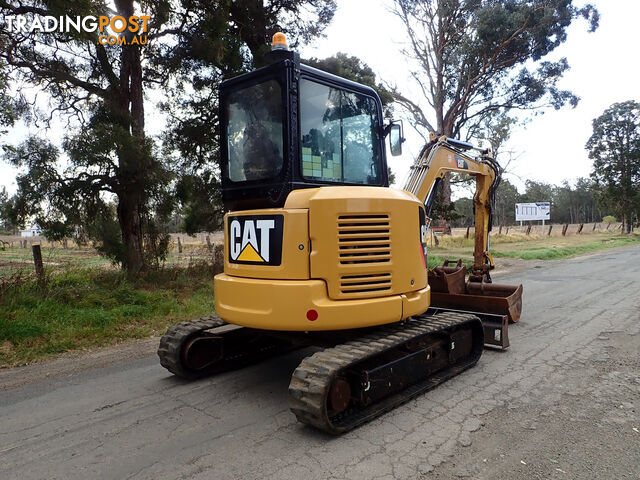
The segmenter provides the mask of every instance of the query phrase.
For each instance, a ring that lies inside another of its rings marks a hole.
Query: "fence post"
[[[178,253],[182,253],[182,245],[179,235],[177,238]]]
[[[548,231],[547,236],[551,236],[552,228],[553,225],[551,224],[550,223]]]
[[[509,228],[511,227],[507,226],[506,229],[505,235],[508,235],[509,231]]]
[[[610,227],[611,223],[609,222],[607,225],[606,230],[608,231]]]
[[[530,225],[527,226],[526,235],[528,236],[530,234],[532,226]]]
[[[596,229],[596,225],[598,225],[594,222],[593,228],[592,231],[595,231]]]
[[[468,239],[469,237],[470,227],[468,226],[466,230],[466,234],[465,238]]]
[[[39,285],[43,288],[45,280],[45,275],[44,268],[42,260],[41,247],[38,243],[37,245],[32,245],[32,250],[35,268],[36,273]]]
[[[568,223],[564,225],[563,228],[562,232],[562,236],[566,236],[567,230],[569,225]]]
[[[206,237],[206,241],[208,249],[211,253],[212,250],[212,246],[211,242],[210,237],[208,234]]]
[[[224,270],[224,244],[216,244],[214,248],[213,260],[213,264],[214,274],[222,273]]]
[[[582,232],[584,224],[581,223],[578,228],[577,234],[580,234]]]
[[[498,234],[502,234],[502,227],[503,229],[502,225],[499,226],[499,230]]]

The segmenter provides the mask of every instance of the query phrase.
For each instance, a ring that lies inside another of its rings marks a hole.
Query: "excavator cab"
[[[301,64],[297,53],[285,50],[272,52],[274,62],[268,66],[223,82],[220,89],[220,107],[222,191],[225,209],[235,211],[256,208],[281,208],[292,190],[342,185],[387,187],[388,179],[384,140],[390,128],[384,128],[381,101],[374,89]]]

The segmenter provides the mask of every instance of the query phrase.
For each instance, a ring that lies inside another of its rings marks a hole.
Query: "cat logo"
[[[468,165],[466,161],[461,157],[457,155],[455,155],[455,158],[457,166],[460,169],[468,169]]]
[[[238,216],[228,217],[229,261],[233,263],[275,265],[281,265],[283,229],[284,217],[280,215],[263,215],[259,216]]]

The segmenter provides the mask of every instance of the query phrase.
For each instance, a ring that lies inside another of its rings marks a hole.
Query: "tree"
[[[520,195],[516,187],[507,180],[503,178],[500,183],[496,191],[496,199],[494,209],[494,225],[509,225],[515,223],[515,204],[519,202],[520,198]]]
[[[10,206],[6,190],[3,186],[0,190],[0,231],[11,232],[14,230],[14,226],[11,223],[9,218],[8,213]]]
[[[627,234],[632,231],[633,221],[640,211],[640,103],[632,100],[611,105],[601,116],[593,120],[593,132],[586,145],[589,154],[589,158],[593,160],[593,169],[591,174],[604,203],[611,206],[614,212],[620,216]]]
[[[270,1],[240,0],[232,2],[152,1],[115,0],[113,12],[110,1],[0,1],[0,14],[3,18],[21,16],[29,23],[46,17],[129,16],[139,12],[143,15],[137,21],[138,31],[125,30],[116,36],[124,42],[112,46],[101,43],[99,32],[69,30],[45,32],[36,29],[15,32],[5,23],[0,29],[0,61],[5,62],[14,79],[48,93],[52,106],[51,116],[67,118],[68,128],[61,149],[39,138],[30,138],[20,146],[6,146],[6,159],[21,169],[15,214],[22,217],[35,216],[50,238],[73,234],[81,227],[98,243],[103,252],[134,274],[147,267],[150,252],[162,253],[168,237],[161,232],[161,224],[176,205],[169,188],[175,181],[190,198],[205,188],[189,190],[180,180],[213,178],[217,147],[215,90],[222,74],[243,69],[254,59],[258,62],[279,22],[304,41],[318,34],[332,17],[333,0]],[[181,110],[169,119],[174,136],[165,137],[165,152],[186,153],[178,162],[172,162],[176,157],[160,155],[155,141],[147,136],[145,129],[146,92],[155,91],[162,95],[183,93],[173,98],[184,102]],[[305,20],[297,21],[302,8],[306,13]]]
[[[222,80],[264,65],[272,36],[277,30],[286,33],[291,48],[307,43],[318,36],[330,22],[336,7],[334,0],[237,0],[233,2],[182,2],[190,7],[187,17],[189,21],[181,22],[176,29],[177,41],[161,45],[154,54],[160,64],[171,67],[173,75],[167,86],[166,100],[161,104],[162,111],[168,116],[168,128],[163,135],[163,154],[180,173],[175,190],[175,195],[180,204],[187,232],[192,233],[201,230],[212,230],[220,227],[223,213],[220,194],[218,99],[217,94],[219,84]],[[170,15],[181,17],[177,11]]]
[[[580,8],[574,6],[572,0],[527,0],[491,1],[469,0],[394,0],[394,11],[403,23],[408,37],[408,47],[403,51],[413,64],[410,74],[422,95],[420,100],[412,99],[396,90],[395,95],[398,102],[408,111],[418,130],[434,131],[451,137],[476,138],[483,124],[511,110],[533,110],[548,106],[558,109],[567,104],[575,106],[579,99],[569,91],[560,89],[557,84],[569,66],[565,57],[555,61],[542,59],[565,41],[567,28],[576,18],[582,16],[590,21],[590,30],[594,31],[598,23],[598,12],[590,4]],[[450,200],[450,185],[447,178],[443,183],[444,201]]]
[[[473,198],[464,197],[458,199],[453,203],[457,216],[457,217],[453,222],[453,226],[458,227],[467,227],[474,226],[475,222],[474,209]]]
[[[132,273],[136,273],[145,267],[145,226],[153,223],[153,202],[161,197],[168,174],[164,165],[153,154],[153,144],[145,134],[144,84],[141,43],[144,35],[151,36],[151,31],[160,27],[157,23],[145,33],[143,19],[139,19],[137,33],[127,29],[118,35],[126,44],[110,46],[100,42],[100,31],[55,30],[48,32],[37,29],[18,31],[5,27],[0,32],[1,58],[6,62],[13,76],[21,82],[47,92],[53,106],[48,122],[55,116],[66,117],[69,128],[63,142],[67,165],[64,169],[58,167],[60,152],[56,146],[39,138],[29,138],[22,145],[6,147],[6,158],[24,172],[17,179],[19,190],[15,204],[21,217],[35,216],[47,235],[53,237],[69,235],[88,218],[97,218],[97,212],[106,210],[106,197],[114,197],[117,202],[117,218],[122,236],[116,247],[106,253]],[[0,9],[3,16],[26,18],[28,23],[35,21],[44,22],[46,17],[113,16],[107,4],[102,2],[79,2],[1,1]],[[115,13],[128,19],[137,11],[133,0],[115,0]]]

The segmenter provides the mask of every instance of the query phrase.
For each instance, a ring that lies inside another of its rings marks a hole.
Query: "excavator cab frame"
[[[384,126],[381,100],[374,89],[300,63],[299,57],[294,51],[273,52],[275,61],[270,65],[224,81],[220,87],[220,132],[222,195],[225,209],[236,211],[258,208],[274,208],[283,207],[290,192],[299,189],[341,185],[388,187],[388,170],[384,140],[389,131]],[[347,175],[351,166],[364,155],[371,155],[371,175]],[[245,163],[256,159],[269,160],[276,168],[258,170],[258,174],[249,175]],[[358,138],[347,139],[345,131],[359,127]],[[251,143],[268,143],[270,148],[246,148]],[[326,107],[324,118],[317,115],[321,107]],[[350,151],[365,151],[359,155]],[[329,102],[336,102],[332,109]]]

